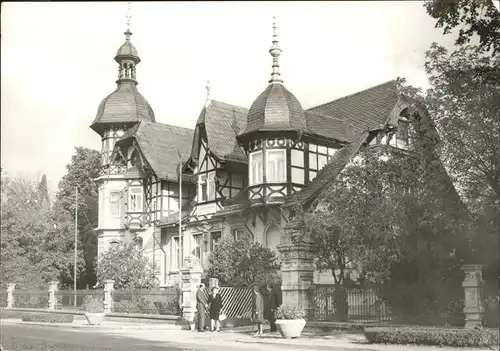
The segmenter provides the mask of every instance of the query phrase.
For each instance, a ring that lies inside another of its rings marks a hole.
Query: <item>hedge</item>
[[[488,347],[495,346],[500,344],[498,330],[486,329],[470,329],[448,328],[400,327],[373,327],[364,329],[364,334],[367,340],[371,343],[394,344],[411,344],[441,346],[466,347]]]
[[[0,312],[0,319],[18,319],[22,318],[23,315],[25,315],[25,312],[9,310],[10,309],[1,309]]]
[[[60,314],[40,313],[28,313],[21,317],[22,321],[36,322],[51,323],[72,323],[74,320],[74,316],[70,314]]]

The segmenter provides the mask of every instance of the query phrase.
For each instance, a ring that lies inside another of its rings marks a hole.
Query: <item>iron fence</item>
[[[119,313],[134,313],[160,315],[181,315],[180,303],[181,291],[176,287],[170,287],[160,290],[128,290],[120,289],[114,290],[112,294],[113,298],[113,302],[112,311]]]
[[[93,297],[104,299],[104,294],[102,290],[93,290],[89,289],[75,290],[77,291],[72,290],[62,289],[55,292],[56,302],[56,309],[74,310],[85,311],[85,303],[88,298]]]
[[[328,287],[316,287],[310,291],[312,306],[311,314],[309,318],[315,320],[348,321],[362,323],[379,323],[391,321],[391,315],[389,307],[383,301],[380,297],[378,289],[374,288],[350,288]]]
[[[29,308],[48,308],[49,294],[48,290],[14,290],[13,294],[14,302],[14,307]]]
[[[0,307],[2,307],[2,308],[7,306],[7,299],[8,295],[6,291],[5,290],[1,290],[3,291],[0,291]]]

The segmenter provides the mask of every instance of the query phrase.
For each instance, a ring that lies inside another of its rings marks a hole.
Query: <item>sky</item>
[[[399,77],[405,77],[411,85],[427,89],[428,83],[424,68],[425,52],[434,40],[451,49],[455,36],[443,36],[442,29],[434,28],[435,20],[427,15],[421,1],[283,2],[132,2],[130,7],[132,39],[141,59],[137,69],[138,88],[153,108],[157,122],[193,128],[206,99],[206,82],[210,79],[212,99],[248,108],[259,94],[265,89],[270,78],[272,59],[268,52],[271,46],[273,16],[276,16],[279,43],[283,51],[280,57],[280,71],[285,85],[299,100],[305,109]],[[77,145],[100,150],[100,136],[89,128],[101,101],[116,88],[118,66],[113,58],[125,39],[127,2],[1,2],[1,168],[10,175],[36,178],[47,173],[49,190],[53,196]]]

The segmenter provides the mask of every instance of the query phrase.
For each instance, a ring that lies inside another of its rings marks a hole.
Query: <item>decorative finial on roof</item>
[[[130,40],[130,35],[131,37],[132,33],[130,30],[131,14],[131,2],[128,2],[128,5],[126,19],[127,29],[125,33],[124,33],[126,36],[126,40]]]
[[[273,44],[269,52],[273,58],[273,62],[272,69],[271,79],[268,83],[282,83],[283,81],[279,72],[279,67],[278,58],[280,55],[282,51],[278,44],[277,35],[276,29],[277,29],[276,23],[276,19],[277,18],[273,17],[273,40],[272,42]]]
[[[207,93],[207,94],[206,100],[205,107],[209,106],[211,103],[211,99],[210,92],[211,88],[210,81],[207,81],[206,89]]]

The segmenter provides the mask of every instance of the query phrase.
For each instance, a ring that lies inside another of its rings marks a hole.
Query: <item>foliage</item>
[[[158,294],[159,290],[150,294],[135,294],[134,291],[128,291],[126,292],[120,292],[121,295],[130,293],[131,298],[127,299],[123,298],[114,302],[113,312],[122,313],[132,313],[160,315],[180,315],[179,296],[179,290],[174,293]]]
[[[375,327],[371,328],[365,328],[364,332],[365,336],[370,343],[398,344],[403,345],[409,344],[428,345],[446,346],[463,347],[491,347],[499,345],[499,337],[498,330],[476,329],[435,328],[407,327]]]
[[[83,307],[84,307],[86,312],[91,313],[103,313],[104,311],[104,301],[103,297],[94,296],[90,295],[87,295],[84,299],[83,303]]]
[[[48,208],[43,200],[45,195],[39,193],[40,187],[34,182],[21,178],[2,178],[2,195],[1,230],[2,234],[1,249],[1,258],[2,264],[0,269],[2,285],[12,282],[17,284],[16,289],[31,288],[40,288],[45,289],[48,281],[59,280],[62,285],[69,284],[73,275],[74,250],[73,225],[72,219],[56,208]],[[77,264],[80,269],[82,263],[81,251],[79,250]]]
[[[26,314],[26,312],[19,311],[8,309],[3,308],[1,309],[0,310],[0,319],[21,319],[24,314]]]
[[[500,13],[494,6],[492,0],[426,0],[424,5],[428,14],[437,20],[436,28],[444,28],[443,33],[448,35],[455,27],[460,27],[457,40],[456,45],[460,46],[469,43],[471,38],[475,35],[479,35],[480,44],[479,49],[482,51],[488,51],[492,49],[494,55],[500,55]]]
[[[98,280],[101,282],[108,279],[114,280],[114,285],[116,289],[130,288],[131,289],[150,289],[158,286],[158,282],[153,265],[143,253],[138,249],[134,243],[120,243],[117,247],[111,249],[100,256],[97,274]]]
[[[271,284],[278,282],[279,278],[277,272],[278,267],[275,253],[271,250],[262,246],[261,244],[253,242],[249,240],[235,240],[231,237],[223,237],[218,243],[209,257],[209,264],[207,276],[213,278],[218,278],[221,285],[232,286],[236,287],[245,286]]]
[[[73,323],[75,317],[71,314],[62,314],[42,313],[27,313],[21,317],[22,321],[34,322],[51,323]]]
[[[81,147],[76,147],[70,163],[67,166],[67,173],[59,183],[55,206],[72,218],[74,219],[75,213],[75,189],[78,188],[78,228],[79,246],[83,248],[85,263],[85,268],[78,282],[78,286],[94,285],[96,281],[94,262],[97,255],[97,240],[94,231],[98,224],[98,190],[95,181],[99,174],[100,156],[98,151]]]
[[[306,318],[306,314],[304,309],[300,306],[296,306],[286,305],[282,304],[276,309],[275,314],[276,319],[292,320],[297,319],[304,319]]]

